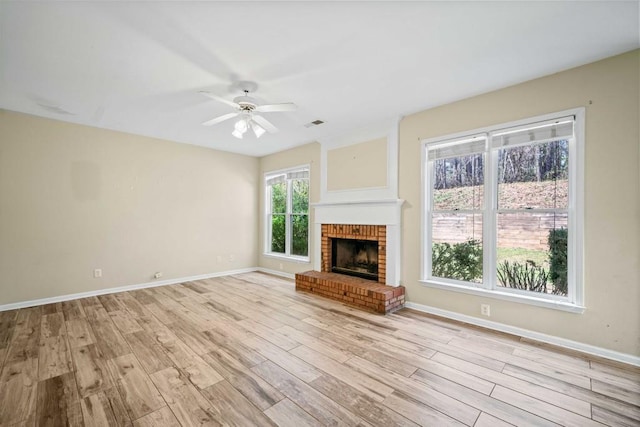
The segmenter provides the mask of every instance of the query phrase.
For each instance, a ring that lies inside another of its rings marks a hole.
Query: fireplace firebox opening
[[[344,239],[340,238],[331,238],[331,244],[332,248],[331,267],[332,272],[354,276],[376,281],[378,280],[378,242],[370,240]]]

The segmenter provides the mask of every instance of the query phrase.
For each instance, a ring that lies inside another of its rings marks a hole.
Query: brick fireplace
[[[387,286],[387,225],[349,224],[320,224],[320,271],[312,271],[296,274],[296,289],[322,295],[329,298],[336,299],[351,305],[381,313],[390,313],[404,306],[405,298],[405,290],[402,286]],[[377,247],[377,259],[375,263],[377,277],[376,281],[354,276],[359,274],[345,275],[341,269],[340,274],[336,274],[335,264],[332,258],[335,254],[334,244],[336,240],[344,240],[367,243],[363,247],[371,247],[370,242],[374,242]]]
[[[377,283],[386,284],[386,244],[387,242],[385,225],[363,225],[331,224],[321,224],[321,272],[332,272],[334,264],[332,247],[333,239],[350,239],[356,241],[370,241],[377,242]]]

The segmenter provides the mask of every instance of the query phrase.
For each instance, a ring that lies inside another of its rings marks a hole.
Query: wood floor
[[[292,281],[258,273],[240,275],[90,298],[0,313],[0,425],[174,426],[189,425],[291,426],[326,425],[394,426],[399,425],[457,426],[550,425],[640,425],[640,369],[562,352],[509,336],[426,316],[406,309],[389,316],[370,314],[321,297],[295,292]]]

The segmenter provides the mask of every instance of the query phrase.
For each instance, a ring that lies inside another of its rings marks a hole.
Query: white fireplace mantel
[[[404,201],[400,199],[392,199],[390,200],[377,200],[346,202],[325,202],[311,204],[315,210],[315,222],[321,224],[354,224],[377,225],[399,225],[401,221],[401,207]]]
[[[314,227],[315,243],[314,270],[321,271],[321,224],[327,224],[386,225],[387,245],[386,249],[387,255],[386,285],[398,286],[400,281],[400,251],[401,207],[405,200],[397,199],[382,199],[380,200],[361,200],[350,202],[323,202],[311,204],[314,209]]]

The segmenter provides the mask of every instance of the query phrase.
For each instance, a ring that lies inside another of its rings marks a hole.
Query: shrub
[[[497,276],[499,281],[503,286],[518,289],[546,293],[549,275],[545,269],[541,266],[537,266],[533,261],[529,260],[524,264],[513,262],[505,261],[499,264],[497,268]]]
[[[468,240],[468,241],[454,244],[446,243],[434,243],[432,249],[432,276],[467,281],[476,281],[482,277],[482,246],[479,240]]]
[[[568,286],[567,281],[567,247],[568,231],[564,228],[559,229],[553,229],[549,231],[548,243],[550,248],[549,257],[550,268],[549,273],[550,279],[553,284],[553,294],[567,295]]]

